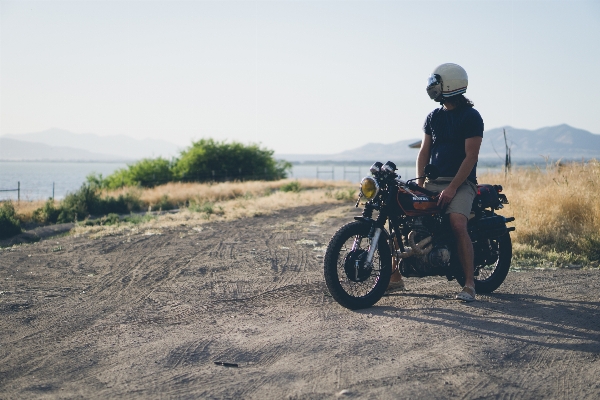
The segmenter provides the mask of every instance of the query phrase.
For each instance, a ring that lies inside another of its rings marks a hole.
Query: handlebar
[[[423,188],[419,186],[416,183],[412,182],[408,182],[410,183],[407,183],[407,187],[412,190],[416,190],[428,195],[428,196],[433,197],[435,197],[439,195],[439,193],[438,192],[434,192]]]

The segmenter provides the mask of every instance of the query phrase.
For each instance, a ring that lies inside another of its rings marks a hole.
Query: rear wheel
[[[477,293],[490,293],[497,289],[504,281],[509,271],[512,257],[512,245],[509,232],[495,239],[489,239],[489,243],[484,244],[491,247],[490,251],[497,253],[497,258],[494,256],[494,261],[488,264],[484,262],[475,266],[475,289]],[[457,279],[458,283],[462,286],[466,283],[462,273]],[[479,250],[475,249],[476,253]]]
[[[365,262],[371,241],[368,237],[371,228],[370,224],[357,221],[348,224],[339,229],[329,242],[324,261],[324,273],[326,284],[333,298],[344,307],[351,309],[358,309],[370,307],[382,297],[389,283],[391,274],[391,256],[385,235],[382,233],[371,264]]]

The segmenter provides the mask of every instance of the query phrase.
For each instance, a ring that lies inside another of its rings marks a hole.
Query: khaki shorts
[[[477,193],[477,187],[473,182],[466,180],[457,190],[455,196],[447,206],[445,212],[447,214],[454,213],[458,213],[466,216],[468,220],[470,215],[473,202]],[[440,192],[446,188],[452,181],[453,177],[439,177],[438,179],[431,181],[427,179],[424,184],[424,188],[436,192]]]

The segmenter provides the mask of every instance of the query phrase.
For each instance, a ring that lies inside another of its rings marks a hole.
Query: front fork
[[[372,237],[370,246],[368,250],[366,259],[362,260],[363,268],[368,268],[371,266],[375,251],[377,250],[379,238],[380,238],[382,229],[378,227],[374,229],[373,235],[368,235]],[[361,260],[357,259],[354,266],[355,272],[355,279],[358,280],[359,278],[359,270],[361,267]],[[357,236],[354,241],[352,251],[354,251],[359,248],[363,237]]]
[[[382,230],[381,228],[377,227],[374,232],[372,237],[371,244],[368,251],[367,257],[365,261],[367,265],[371,265],[376,249],[377,249],[378,243]]]
[[[371,265],[375,252],[378,247],[378,243],[383,229],[382,229],[387,219],[386,215],[380,211],[377,220],[371,220],[372,210],[370,207],[365,209],[366,212],[363,212],[363,221],[370,220],[373,224],[373,225],[369,234],[369,238],[371,238],[371,242],[368,251],[366,259],[364,261],[366,265]],[[357,237],[354,242],[352,250],[356,250],[360,246],[360,242],[362,238]]]

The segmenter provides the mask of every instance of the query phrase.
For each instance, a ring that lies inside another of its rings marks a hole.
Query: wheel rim
[[[359,234],[348,238],[343,244],[339,252],[337,262],[337,275],[342,289],[349,295],[356,298],[368,296],[374,289],[380,278],[382,266],[378,250],[374,253],[371,270],[367,278],[359,282],[349,278],[346,273],[346,267],[345,265],[346,259],[354,250],[354,252],[368,249],[368,244],[370,240],[363,238]],[[367,245],[366,247],[361,247],[361,245]]]
[[[475,266],[476,273],[475,277],[474,277],[476,281],[483,282],[487,281],[487,280],[491,279],[496,270],[498,266],[500,261],[500,257],[498,249],[499,249],[499,245],[498,241],[494,240],[494,246],[498,253],[498,257],[493,264]]]

